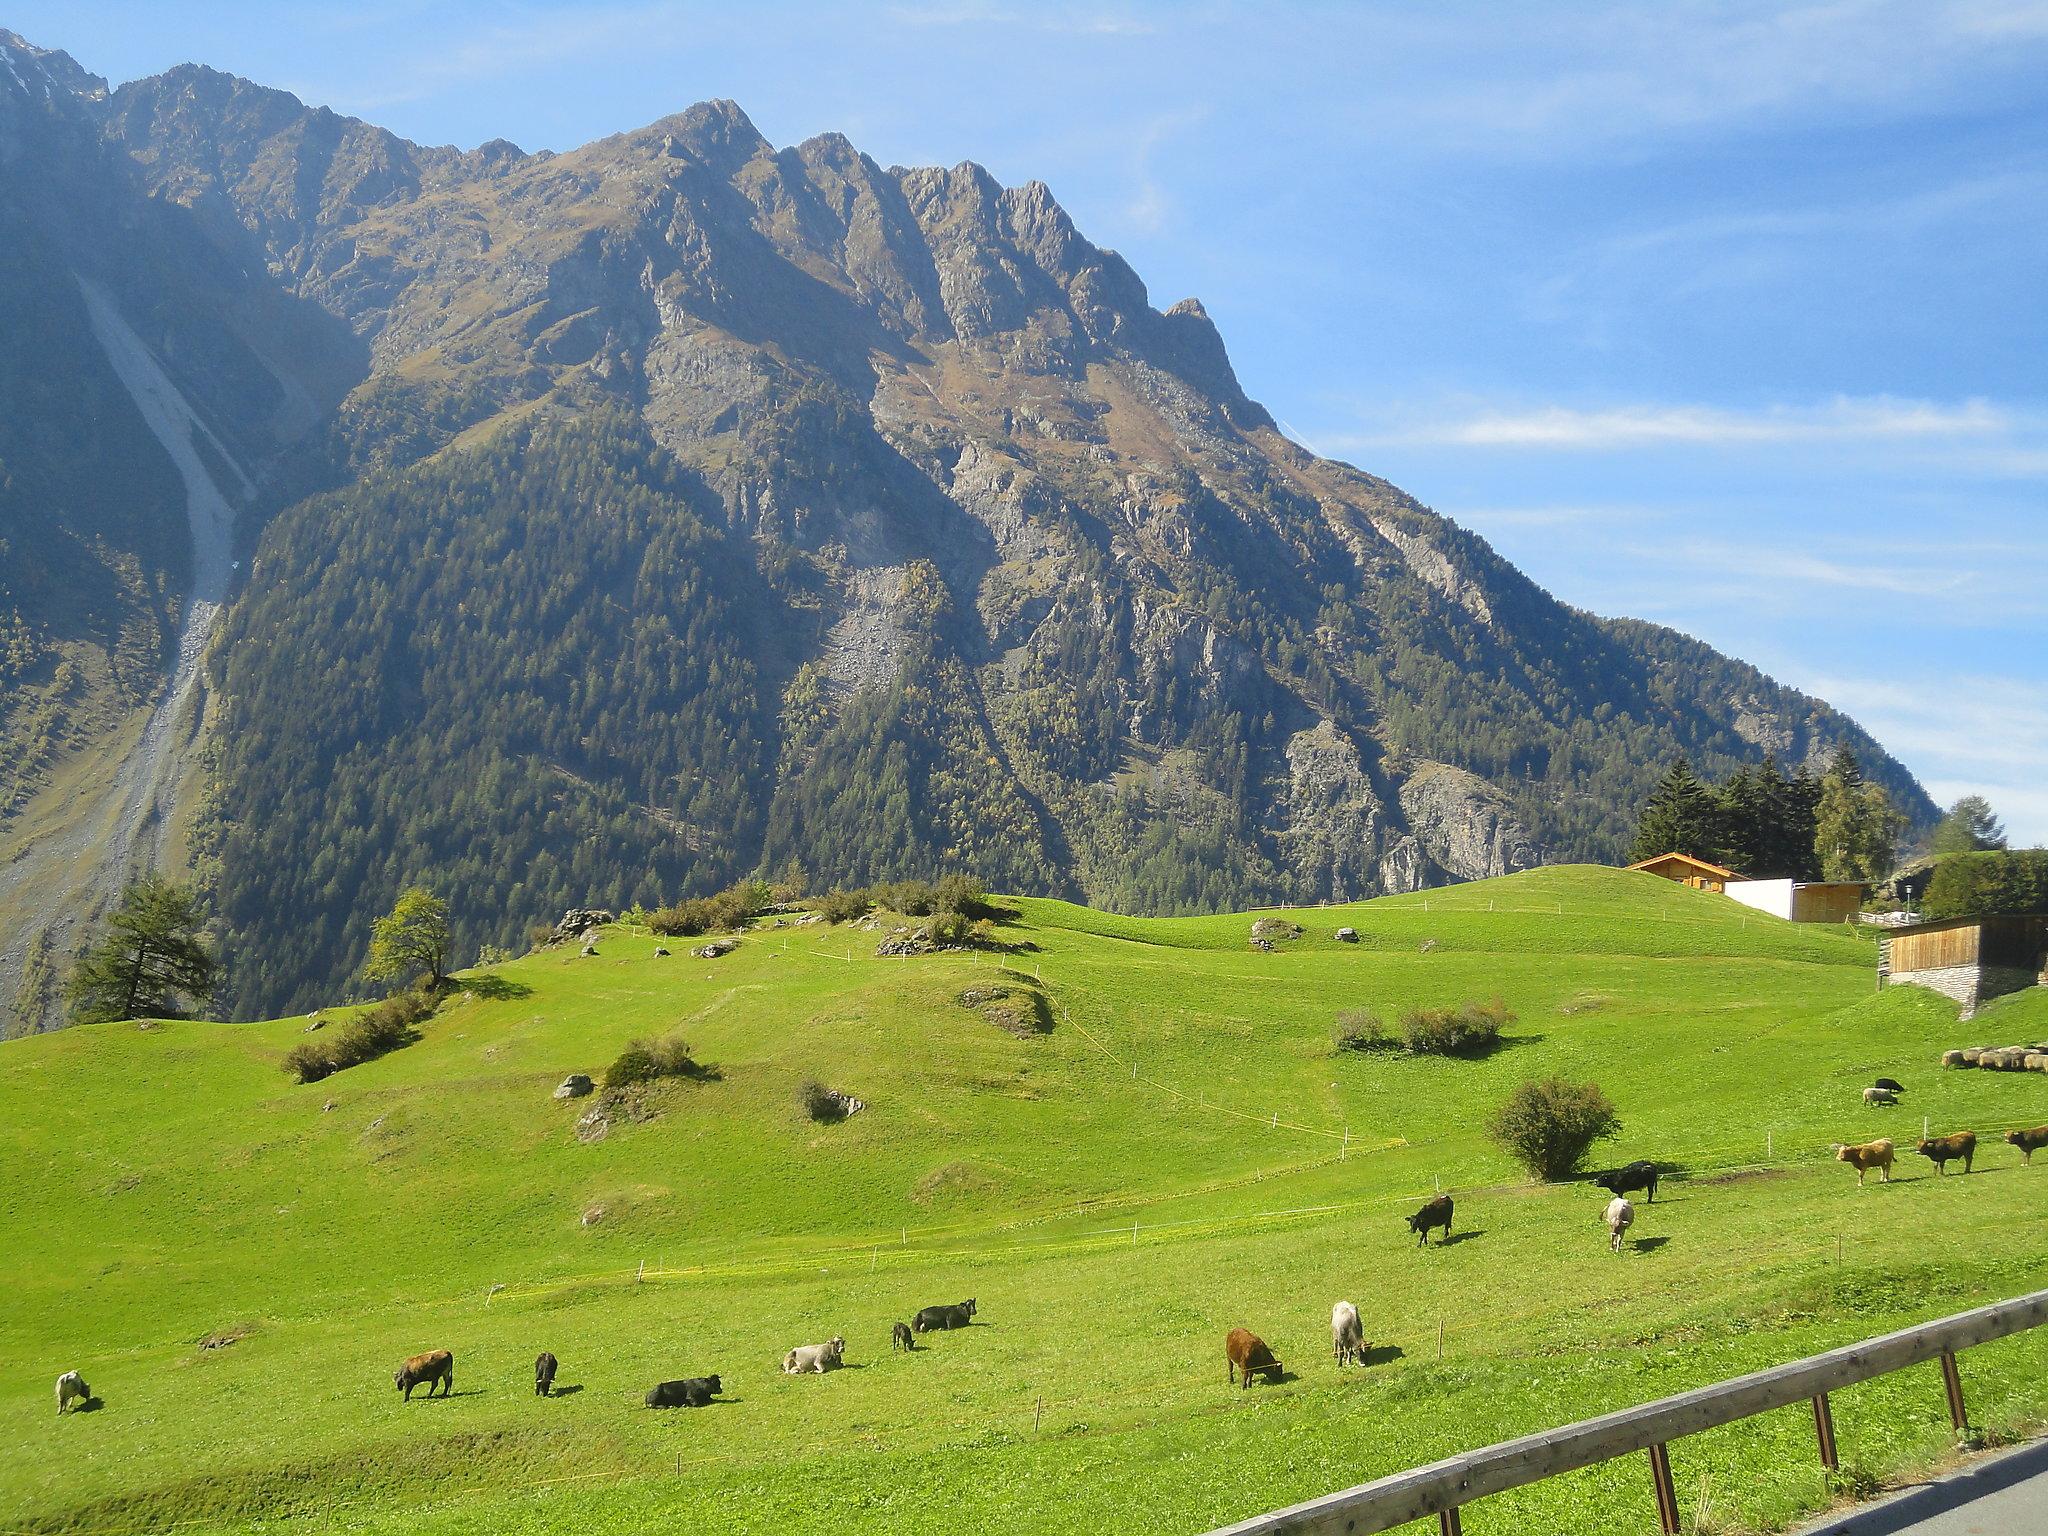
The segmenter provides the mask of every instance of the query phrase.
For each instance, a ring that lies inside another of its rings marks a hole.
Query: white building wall
[[[1730,881],[1724,887],[1724,894],[1746,906],[1786,920],[1794,918],[1795,883],[1792,879],[1771,880]]]

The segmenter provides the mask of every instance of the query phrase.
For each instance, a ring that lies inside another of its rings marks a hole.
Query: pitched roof
[[[1632,864],[1626,867],[1631,870],[1650,870],[1653,866],[1675,859],[1728,879],[1739,880],[1743,878],[1738,872],[1686,853],[1671,851]]]

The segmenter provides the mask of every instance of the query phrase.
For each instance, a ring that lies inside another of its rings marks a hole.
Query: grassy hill
[[[1895,1185],[1858,1190],[1828,1142],[2048,1121],[2048,1079],[1937,1069],[1943,1047],[2048,1034],[2041,997],[2014,998],[1966,1026],[1931,992],[1874,989],[1874,943],[1844,931],[1791,926],[1645,876],[1572,868],[1292,915],[1306,936],[1258,954],[1243,916],[1148,921],[1022,900],[1007,954],[883,959],[860,928],[762,925],[724,958],[657,957],[645,932],[608,930],[593,957],[546,950],[474,977],[405,1050],[307,1086],[278,1069],[309,1021],[94,1026],[0,1046],[0,1358],[0,1524],[12,1532],[324,1528],[484,1533],[598,1529],[1192,1531],[1477,1444],[1658,1395],[2038,1285],[2048,1248],[2048,1173],[1995,1146],[1972,1178],[1938,1181],[1909,1153]],[[1527,1075],[1596,1077],[1627,1125],[1602,1160],[1647,1156],[1682,1165],[1618,1259],[1607,1254],[1596,1188],[1530,1186],[1480,1134],[1485,1110]],[[1824,1500],[1805,1419],[1790,1411],[1676,1446],[1681,1492],[1725,1520],[1767,1525]],[[652,1117],[585,1144],[552,1089],[568,1071],[599,1073],[628,1039],[678,1028],[718,1078],[658,1089]],[[1506,1047],[1478,1062],[1334,1052],[1336,1009],[1452,1005],[1497,995],[1519,1015]],[[1835,1409],[1845,1459],[1866,1474],[1929,1456],[1948,1439],[1933,1367],[1841,1394]],[[1625,1462],[1477,1506],[1471,1528],[1637,1532],[1651,1522],[1643,1469]],[[1965,1385],[1980,1421],[2007,1429],[2048,1415],[2048,1340],[2016,1339],[1965,1356]],[[1270,1340],[1295,1379],[1242,1394],[1224,1386],[1221,1335],[1242,1322]],[[888,1328],[923,1304],[977,1297],[982,1325],[892,1356]],[[456,1351],[456,1396],[403,1404],[389,1383],[401,1357],[434,1346]],[[657,1379],[717,1371],[729,1400],[702,1412],[647,1413],[638,1398]],[[994,985],[1044,996],[1050,1030],[1011,1032],[959,997]],[[1337,1297],[1358,1302],[1375,1352],[1363,1371],[1330,1364],[1326,1318]],[[1420,1252],[1402,1218],[1440,1185],[1458,1195],[1457,1241]],[[781,1376],[781,1353],[840,1332],[854,1368],[819,1379]],[[797,1104],[806,1077],[860,1096],[869,1107],[841,1125],[814,1125]],[[50,1382],[75,1366],[105,1401],[99,1412],[53,1418]],[[1908,1083],[1905,1108],[1866,1110],[1858,1090],[1879,1073]],[[570,1395],[533,1398],[531,1357],[555,1351]]]

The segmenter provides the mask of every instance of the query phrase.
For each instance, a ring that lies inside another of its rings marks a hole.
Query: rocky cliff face
[[[1855,742],[1921,812],[1925,796],[1847,720],[1677,636],[1593,619],[1558,605],[1471,537],[1382,481],[1292,444],[1240,387],[1214,323],[1194,299],[1158,309],[1126,262],[1083,237],[1043,184],[1003,188],[979,167],[884,169],[836,134],[777,150],[732,102],[714,102],[566,154],[424,148],[244,81],[190,66],[110,92],[81,75],[59,88],[129,189],[203,245],[222,274],[218,327],[262,368],[193,367],[275,486],[306,475],[300,418],[322,424],[319,481],[334,493],[430,461],[442,475],[491,438],[627,417],[679,466],[695,512],[753,567],[741,609],[757,725],[773,763],[751,820],[692,833],[702,873],[797,861],[822,880],[856,880],[972,861],[991,879],[1150,908],[1357,896],[1619,850],[1642,782],[1677,749],[1710,766]],[[294,812],[329,763],[282,787],[243,765],[218,786],[223,824]],[[865,783],[892,761],[908,776],[907,809],[855,814]],[[335,518],[287,508],[265,537],[297,552]],[[259,548],[249,613],[292,608]],[[551,766],[601,788],[617,766],[595,759]],[[622,890],[550,890],[543,904],[622,899]],[[242,628],[234,644],[273,651],[294,638]],[[655,783],[630,790],[654,812],[683,791]],[[230,653],[216,667],[231,696],[248,697]],[[229,835],[220,878],[244,878]],[[387,733],[362,752],[408,751]]]

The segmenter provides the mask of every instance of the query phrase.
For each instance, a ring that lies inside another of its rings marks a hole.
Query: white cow
[[[1338,1301],[1333,1307],[1331,1322],[1334,1356],[1339,1366],[1349,1363],[1362,1363],[1365,1349],[1360,1318],[1356,1307],[1350,1301]]]
[[[822,1344],[799,1346],[788,1352],[784,1358],[782,1368],[786,1374],[821,1373],[841,1366],[845,1342],[843,1337],[836,1336]]]
[[[91,1390],[77,1371],[66,1371],[57,1379],[55,1388],[57,1411],[61,1415],[72,1401],[89,1402],[92,1396]]]
[[[1624,1197],[1616,1196],[1608,1204],[1605,1210],[1605,1219],[1610,1235],[1610,1249],[1616,1253],[1621,1253],[1625,1235],[1634,1221],[1635,1213],[1632,1203]]]

